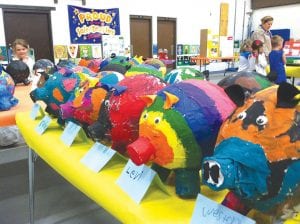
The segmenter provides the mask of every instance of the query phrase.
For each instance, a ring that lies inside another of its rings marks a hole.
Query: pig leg
[[[187,169],[188,168],[183,168],[181,169],[176,169],[175,172],[175,180],[176,194],[183,198],[195,198],[200,192],[200,182],[199,169],[195,168]]]
[[[160,166],[156,164],[152,164],[151,168],[155,171],[156,171],[161,180],[164,182],[166,181],[171,172],[172,171],[168,169]]]
[[[228,192],[223,201],[222,204],[223,205],[243,215],[247,215],[247,214],[251,209],[246,206],[241,200],[240,198],[236,196],[233,192]]]

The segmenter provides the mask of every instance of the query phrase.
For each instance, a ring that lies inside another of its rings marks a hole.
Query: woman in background
[[[273,24],[273,17],[269,16],[266,16],[261,19],[261,23],[259,27],[252,33],[251,37],[252,41],[256,40],[260,40],[263,44],[264,48],[263,49],[264,53],[268,58],[268,56],[272,49],[271,43],[271,39],[272,35],[270,31],[271,28]]]

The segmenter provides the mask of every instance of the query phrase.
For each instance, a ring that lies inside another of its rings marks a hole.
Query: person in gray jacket
[[[270,16],[266,16],[261,19],[261,23],[257,29],[252,33],[251,37],[252,41],[257,40],[258,40],[262,41],[264,48],[264,52],[267,58],[272,49],[271,42],[272,33],[271,35],[270,29],[272,26],[274,18]]]

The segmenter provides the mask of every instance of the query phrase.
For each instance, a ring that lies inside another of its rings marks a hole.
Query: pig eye
[[[256,120],[257,125],[264,125],[268,122],[268,118],[266,116],[262,115],[260,116],[258,116]]]
[[[105,100],[104,103],[105,106],[108,107],[109,107],[109,103],[110,105],[109,100]]]
[[[242,120],[246,118],[247,114],[245,111],[240,113],[237,115],[237,118],[241,120]]]
[[[148,117],[148,113],[146,113],[143,115],[143,119],[147,119]]]
[[[161,119],[160,117],[156,117],[154,120],[155,125],[156,124],[160,123]]]

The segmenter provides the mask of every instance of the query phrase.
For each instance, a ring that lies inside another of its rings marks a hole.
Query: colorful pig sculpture
[[[256,92],[271,86],[273,85],[273,83],[269,81],[267,77],[255,72],[247,71],[242,71],[240,72],[235,73],[228,75],[226,75],[226,77],[220,80],[217,84],[223,88],[236,84],[241,86],[244,90],[244,93],[247,99],[250,95],[256,93]]]
[[[126,77],[118,83],[118,87],[125,87],[126,91],[119,91],[112,93],[108,101],[104,101],[106,108],[101,109],[100,111],[98,120],[92,125],[88,127],[89,135],[95,140],[108,142],[110,140],[112,143],[112,148],[117,151],[123,154],[126,150],[126,146],[137,139],[138,135],[138,124],[140,116],[146,104],[141,98],[141,96],[152,94],[155,94],[167,85],[160,79],[154,76],[148,75],[136,75],[138,76]]]
[[[242,87],[236,86],[229,87],[226,91],[229,92],[233,91],[241,98],[234,103],[223,89],[217,85],[203,80],[194,80],[190,79],[166,87],[157,93],[157,95],[143,97],[148,106],[144,109],[139,122],[139,138],[134,142],[127,146],[127,151],[132,161],[138,165],[153,162],[153,169],[157,171],[162,180],[166,180],[171,170],[175,170],[175,185],[177,195],[184,198],[192,198],[196,197],[200,190],[200,181],[199,172],[201,165],[202,157],[212,154],[219,129],[224,120],[233,112],[237,104],[243,104],[244,100]]]
[[[129,58],[124,56],[117,56],[114,54],[112,54],[111,58],[107,58],[100,63],[100,71],[114,71],[118,72],[122,74],[125,74],[127,70],[131,67],[132,63],[131,65]]]
[[[283,83],[278,86],[273,86],[258,92],[247,100],[244,106],[237,108],[230,118],[224,122],[219,133],[214,155],[204,158],[203,163],[203,175],[204,183],[214,190],[230,189],[230,193],[226,197],[223,204],[243,214],[247,214],[249,210],[253,208],[267,214],[275,216],[280,214],[283,209],[300,203],[300,121],[299,90],[294,86],[287,83]]]
[[[97,119],[101,109],[104,105],[102,104],[104,100],[106,100],[108,96],[108,90],[107,85],[113,86],[112,87],[117,89],[116,85],[125,77],[121,74],[116,72],[107,72],[103,77],[99,79],[96,85],[92,83],[87,80],[79,85],[81,86],[74,93],[75,96],[70,100],[64,104],[60,105],[62,119],[67,120],[73,120],[74,122],[78,122],[84,127],[93,124]]]
[[[167,73],[164,79],[167,83],[171,84],[180,82],[184,80],[191,79],[197,79],[204,80],[205,78],[203,74],[199,70],[189,67],[182,67],[180,68],[174,69]]]
[[[74,92],[76,87],[80,84],[81,80],[79,76],[68,69],[64,68],[59,70],[49,77],[49,79],[45,82],[43,86],[34,90],[29,94],[33,102],[39,101],[43,101],[47,105],[46,112],[59,118],[60,118],[60,105],[67,102]],[[61,122],[61,120],[58,121]]]
[[[3,111],[8,110],[12,107],[18,104],[18,99],[17,99],[14,97],[15,85],[14,81],[11,76],[2,70],[0,76],[0,111]]]

